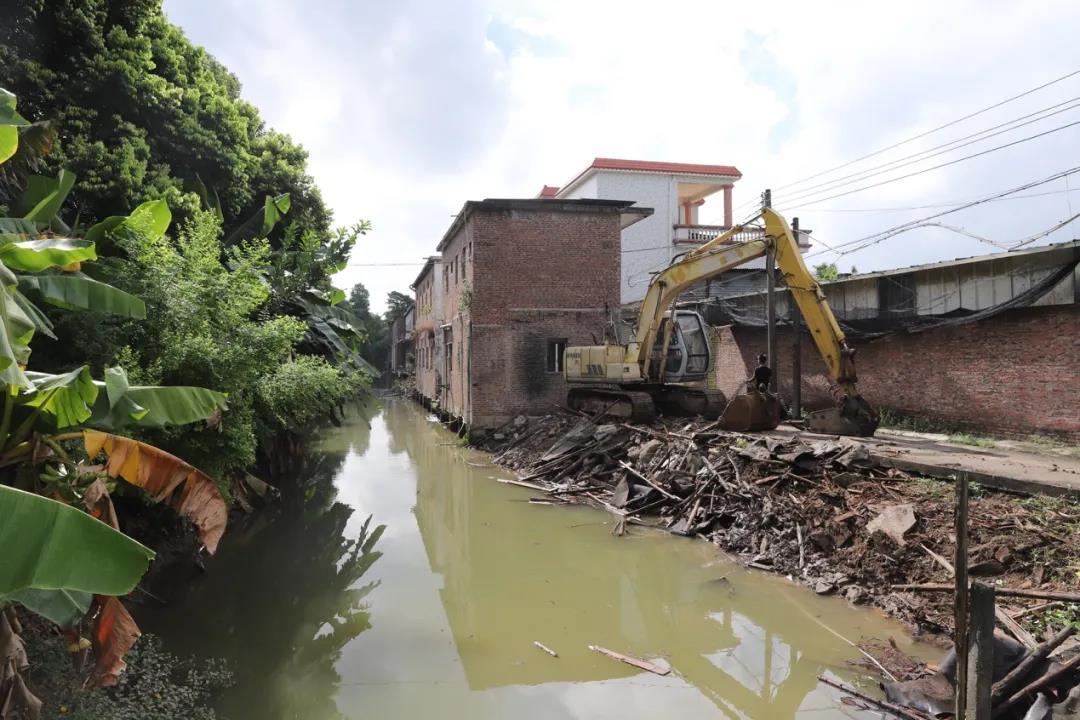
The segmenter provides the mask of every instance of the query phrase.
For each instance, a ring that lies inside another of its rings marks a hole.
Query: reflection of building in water
[[[634,675],[639,671],[585,650],[589,643],[644,657],[666,656],[682,677],[731,717],[778,718],[793,716],[813,689],[824,664],[839,661],[836,639],[808,620],[780,595],[787,590],[780,583],[736,571],[727,565],[710,567],[717,558],[713,546],[661,537],[612,538],[601,514],[588,511],[538,507],[527,504],[518,490],[492,482],[497,467],[474,468],[464,461],[485,464],[486,458],[433,443],[423,415],[407,406],[387,409],[388,426],[417,465],[417,497],[414,511],[431,568],[444,578],[440,594],[470,690],[516,685],[607,680]],[[555,663],[531,645],[537,639],[561,652]],[[727,571],[732,581],[714,581]]]

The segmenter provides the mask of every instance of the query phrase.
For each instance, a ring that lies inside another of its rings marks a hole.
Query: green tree
[[[163,14],[160,0],[60,0],[5,3],[0,11],[0,83],[19,96],[24,117],[53,122],[58,140],[48,162],[48,169],[70,168],[79,178],[71,198],[84,223],[129,210],[149,197],[166,199],[181,223],[200,205],[194,183],[199,182],[218,198],[227,231],[259,208],[266,194],[288,193],[292,200],[291,220],[302,230],[325,234],[330,230],[330,215],[306,170],[306,153],[287,136],[268,129],[253,106],[240,98],[240,82],[206,51],[193,45]]]
[[[413,304],[413,299],[409,295],[396,291],[391,291],[387,296],[387,307],[386,316],[387,322],[391,322],[395,319],[405,314]]]
[[[838,269],[835,263],[822,263],[814,266],[814,274],[817,279],[821,281],[832,281],[837,279],[839,275]]]

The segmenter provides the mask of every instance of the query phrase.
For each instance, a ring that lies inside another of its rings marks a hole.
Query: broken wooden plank
[[[1005,676],[994,685],[992,690],[991,701],[995,706],[1004,699],[1025,681],[1033,670],[1067,639],[1075,633],[1076,628],[1070,625],[1065,628],[1049,640],[1039,646]]]
[[[1021,689],[993,709],[992,718],[998,718],[1007,716],[1010,709],[1021,701],[1037,692],[1053,685],[1068,675],[1080,665],[1080,654],[1060,665],[1057,669],[1042,676]]]
[[[829,679],[819,675],[818,680],[845,693],[871,704],[880,709],[907,720],[928,720],[928,716],[916,710],[896,705],[887,701],[874,698],[844,684]]]
[[[1000,606],[994,607],[994,614],[996,619],[1013,637],[1024,645],[1030,650],[1034,650],[1038,645],[1038,643],[1033,636],[1018,623]]]
[[[549,647],[538,641],[533,641],[533,645],[555,658],[559,657],[557,653]]]
[[[1080,602],[1080,592],[1075,592],[1029,589],[1011,588],[995,588],[996,594],[1000,596],[1026,597],[1042,599],[1062,600],[1068,602]],[[927,583],[923,584],[893,584],[891,589],[927,592],[952,592],[954,588],[953,584],[935,583]]]
[[[670,668],[666,668],[638,658],[631,657],[600,646],[592,645],[588,645],[589,649],[595,651],[622,662],[658,675],[664,676],[670,673]]]
[[[505,484],[513,485],[527,488],[544,492],[548,492],[548,489],[540,485],[519,480],[500,478],[495,478],[497,482]]]
[[[629,464],[624,461],[619,461],[620,466],[624,468],[658,491],[663,495],[671,499],[678,501],[682,501],[683,499],[667,491],[638,471]]]

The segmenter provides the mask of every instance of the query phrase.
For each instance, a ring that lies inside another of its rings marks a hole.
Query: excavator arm
[[[818,284],[804,263],[796,241],[786,220],[772,209],[765,209],[753,220],[764,219],[765,238],[736,243],[732,240],[747,228],[739,225],[689,253],[681,260],[662,271],[654,278],[641,305],[635,337],[627,346],[624,364],[641,366],[642,378],[657,374],[649,367],[653,357],[652,349],[664,317],[680,294],[690,287],[766,254],[771,247],[775,248],[777,264],[834,383],[837,396],[837,407],[811,414],[808,418],[808,427],[812,430],[829,433],[852,435],[872,435],[877,426],[877,414],[857,391],[854,361],[854,350],[850,348]]]

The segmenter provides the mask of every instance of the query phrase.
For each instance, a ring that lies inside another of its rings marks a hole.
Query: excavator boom
[[[568,383],[591,384],[591,391],[571,389],[572,403],[574,396],[618,400],[621,394],[634,393],[633,412],[642,413],[642,390],[654,398],[691,397],[705,393],[704,400],[697,398],[690,406],[711,408],[717,404],[707,391],[691,389],[682,382],[704,379],[709,368],[708,348],[700,349],[704,338],[704,324],[697,312],[671,311],[675,301],[687,288],[762,256],[774,247],[778,266],[833,381],[837,400],[836,407],[808,415],[807,426],[810,430],[835,434],[869,436],[877,429],[878,416],[857,391],[853,352],[811,273],[807,270],[791,230],[783,216],[766,208],[752,221],[764,220],[764,237],[736,243],[734,239],[747,228],[739,225],[689,253],[654,277],[642,302],[634,337],[624,346],[571,347],[566,350],[565,375]],[[775,428],[783,414],[778,399],[751,392],[731,400],[724,418],[744,430]]]

